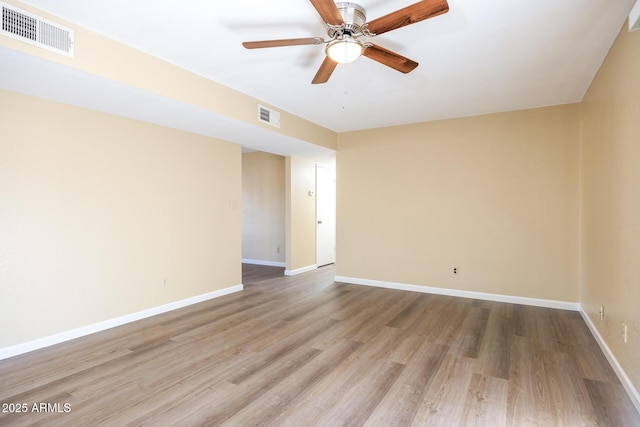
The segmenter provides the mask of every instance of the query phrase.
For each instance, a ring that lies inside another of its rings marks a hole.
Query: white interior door
[[[316,167],[316,262],[317,266],[327,265],[335,262],[336,232],[336,189],[335,172],[333,168],[318,164]]]

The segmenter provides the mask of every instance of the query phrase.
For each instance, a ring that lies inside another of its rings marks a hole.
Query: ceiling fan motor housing
[[[329,26],[328,31],[329,38],[339,38],[343,35],[352,36],[357,36],[362,35],[362,28],[366,22],[366,12],[364,8],[356,3],[348,2],[340,2],[335,4],[344,20],[343,26],[337,27]]]

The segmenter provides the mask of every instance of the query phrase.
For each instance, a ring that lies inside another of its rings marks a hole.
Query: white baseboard
[[[606,343],[606,342],[599,332],[589,316],[586,313],[581,306],[580,312],[584,320],[610,364],[611,365],[633,403],[637,411],[640,412],[640,394],[624,371],[611,350]]]
[[[493,301],[534,306],[575,311],[580,311],[580,305],[576,302],[570,302],[522,297],[496,294],[434,287],[373,280],[341,276],[336,276],[334,281],[345,283],[378,287],[392,289],[434,294]]]
[[[259,265],[267,266],[280,267],[286,267],[286,263],[285,262],[273,261],[269,261],[250,259],[242,258],[242,263],[246,264]]]
[[[286,270],[284,271],[284,275],[289,276],[295,276],[295,275],[303,273],[317,269],[317,265],[313,264],[315,265],[311,265],[304,267],[292,270]]]
[[[0,360],[5,359],[64,342],[132,322],[167,312],[243,290],[243,285],[241,284],[208,293],[170,303],[111,319],[78,328],[28,342],[0,349]]]

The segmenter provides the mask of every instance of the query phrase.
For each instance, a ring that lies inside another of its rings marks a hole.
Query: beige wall
[[[285,157],[262,152],[251,152],[242,155],[242,259],[285,263]]]
[[[290,272],[312,266],[316,264],[315,245],[316,234],[315,211],[315,161],[296,156],[288,156],[285,161],[286,169],[286,193],[285,197],[286,237],[286,270]],[[309,191],[314,191],[313,196],[309,195]]]
[[[73,29],[75,34],[74,58],[70,58],[6,37],[0,37],[0,46],[4,46],[71,67],[86,72],[192,105],[278,133],[332,149],[336,149],[336,133],[287,112],[275,109],[281,113],[281,128],[276,128],[257,121],[258,104],[274,108],[270,105],[154,57],[49,14],[16,0],[4,0],[8,3]]]
[[[238,145],[4,91],[0,91],[0,312],[0,348],[14,345],[241,283],[241,153]]]
[[[337,161],[337,275],[349,277],[572,302],[578,302],[578,190],[579,105],[562,106],[339,134]],[[454,267],[460,268],[457,277],[451,273]]]
[[[635,386],[636,390],[640,390],[640,255],[640,30],[629,34],[625,25],[584,98],[582,105],[583,128],[582,149],[582,226],[581,301],[585,310]],[[622,323],[628,326],[629,343],[623,343]],[[600,304],[605,306],[605,321],[599,321]]]

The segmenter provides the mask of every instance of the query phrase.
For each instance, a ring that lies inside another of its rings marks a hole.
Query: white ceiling
[[[449,0],[450,11],[446,14],[380,35],[371,41],[421,63],[417,69],[406,75],[363,57],[351,64],[338,66],[328,83],[316,86],[310,83],[324,57],[323,46],[316,45],[247,50],[242,47],[242,41],[320,36],[327,38],[323,23],[309,0],[168,1],[164,0],[28,0],[29,4],[156,56],[332,130],[340,132],[568,103],[580,101],[630,12],[635,0]],[[411,4],[416,0],[358,0],[371,20]]]

